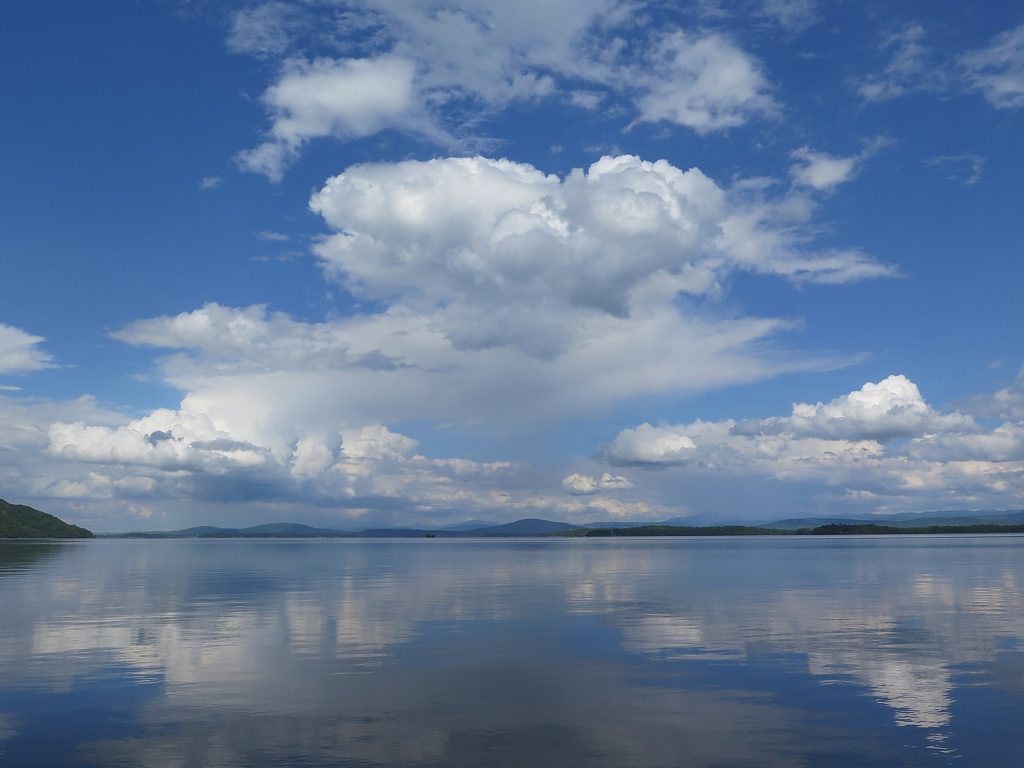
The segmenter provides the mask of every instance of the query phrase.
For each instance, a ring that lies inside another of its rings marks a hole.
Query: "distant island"
[[[25,505],[12,504],[0,498],[0,539],[44,538],[49,539],[71,539],[94,538],[94,534],[85,528],[67,523],[57,517]]]

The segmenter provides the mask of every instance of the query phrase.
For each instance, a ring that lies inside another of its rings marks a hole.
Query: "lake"
[[[1024,764],[1024,536],[899,536],[589,540],[105,540],[74,542],[0,542],[0,764],[18,766],[1008,766]]]

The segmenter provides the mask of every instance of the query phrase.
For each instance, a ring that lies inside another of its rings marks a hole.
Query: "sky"
[[[0,42],[0,495],[104,532],[291,520],[336,527],[419,526],[538,517],[570,521],[741,520],[1024,507],[1024,215],[1019,188],[1024,150],[1024,5],[1007,1],[696,0],[692,2],[417,0],[78,3],[53,1],[6,8]]]

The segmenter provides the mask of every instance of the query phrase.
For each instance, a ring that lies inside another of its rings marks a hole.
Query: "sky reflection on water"
[[[16,765],[234,765],[457,766],[546,764],[606,766],[747,765],[1010,765],[1024,753],[1024,537],[898,537],[892,538],[786,539],[440,541],[103,541],[56,544],[0,542],[0,762]]]

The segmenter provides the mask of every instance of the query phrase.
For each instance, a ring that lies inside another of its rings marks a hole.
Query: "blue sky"
[[[332,524],[439,524],[471,518],[662,519],[679,515],[738,518],[959,508],[1020,508],[1024,499],[1024,424],[1019,177],[1024,163],[1024,12],[1017,3],[926,2],[891,4],[782,0],[666,4],[596,0],[567,4],[366,0],[359,2],[28,4],[10,9],[0,39],[6,119],[0,122],[0,487],[4,494],[102,530],[293,519]]]

